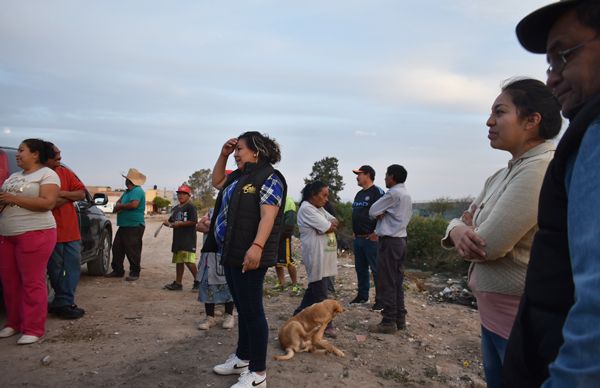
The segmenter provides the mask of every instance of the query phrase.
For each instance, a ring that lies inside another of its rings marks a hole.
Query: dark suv
[[[110,221],[96,205],[105,205],[108,201],[108,197],[101,193],[95,194],[93,198],[86,190],[86,199],[74,203],[78,217],[81,236],[82,250],[81,254],[82,256],[81,263],[87,265],[89,275],[103,275],[107,273],[110,267],[110,260],[112,240],[112,225]],[[9,175],[19,170],[15,157],[17,149],[10,147],[4,147],[0,146],[0,187]]]

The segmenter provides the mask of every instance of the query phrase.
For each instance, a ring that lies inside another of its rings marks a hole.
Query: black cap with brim
[[[516,28],[516,33],[519,41],[524,48],[530,52],[542,54],[546,52],[546,46],[549,32],[552,27],[559,17],[571,8],[583,0],[561,0],[561,1],[548,5],[537,10],[528,15],[519,22]]]

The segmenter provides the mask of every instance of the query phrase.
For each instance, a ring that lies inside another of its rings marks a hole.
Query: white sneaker
[[[198,325],[198,329],[201,330],[208,330],[212,327],[216,325],[216,321],[214,317],[210,316],[207,316],[205,320],[201,323]]]
[[[0,331],[0,338],[7,338],[18,333],[19,332],[11,327],[6,326],[1,330]]]
[[[266,372],[264,375],[260,375],[254,372],[247,371],[242,373],[239,378],[237,383],[231,386],[230,388],[256,388],[258,387],[263,388],[267,388],[266,377]]]
[[[225,329],[231,329],[234,327],[235,323],[235,321],[233,315],[225,313],[222,324],[222,328]]]
[[[23,335],[18,339],[17,344],[19,345],[23,345],[32,344],[38,342],[42,337],[35,336],[31,335]]]
[[[225,362],[225,363],[214,366],[213,369],[214,372],[220,375],[224,375],[241,374],[248,371],[249,362],[241,360],[235,354],[231,354]]]

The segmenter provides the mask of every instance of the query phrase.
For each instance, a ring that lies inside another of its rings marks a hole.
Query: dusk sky
[[[520,75],[545,80],[545,56],[527,53],[518,43],[514,31],[517,21],[549,0],[472,1],[466,0],[379,1],[375,0],[289,1],[254,0],[240,1],[90,1],[0,0],[0,145],[16,147],[26,137],[40,137],[58,144],[64,160],[87,185],[125,186],[120,174],[133,166],[149,176],[146,185],[173,190],[196,170],[213,166],[224,141],[247,130],[257,130],[273,136],[281,145],[283,161],[277,166],[287,178],[290,193],[296,200],[314,162],[326,156],[337,157],[346,186],[340,197],[350,201],[358,189],[352,169],[368,163],[377,171],[376,184],[382,186],[386,166],[397,162],[408,169],[407,186],[415,201],[477,195],[487,177],[507,163],[511,154],[489,148],[485,123],[503,80]]]

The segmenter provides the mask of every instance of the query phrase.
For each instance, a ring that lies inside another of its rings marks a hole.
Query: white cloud
[[[3,133],[9,135],[7,134],[11,134],[12,131],[11,128],[6,127],[3,129]]]
[[[480,79],[456,73],[446,69],[431,67],[431,65],[419,65],[408,68],[399,67],[383,73],[383,78],[379,79],[377,87],[383,96],[404,104],[411,104],[434,105],[440,107],[459,108],[464,111],[481,113],[487,111],[490,103],[498,93],[499,80]]]
[[[354,135],[358,137],[375,137],[376,135],[376,133],[371,131],[367,131],[357,130],[355,132],[354,130]]]

